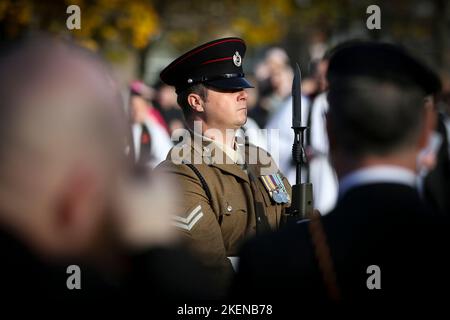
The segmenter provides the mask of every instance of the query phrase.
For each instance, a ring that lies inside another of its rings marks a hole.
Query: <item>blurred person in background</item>
[[[288,65],[273,70],[270,76],[270,82],[272,90],[271,94],[267,96],[263,99],[262,103],[265,104],[271,115],[275,114],[290,96],[292,91],[292,87],[293,73],[292,68]]]
[[[267,148],[267,143],[268,137],[263,130],[258,124],[258,121],[255,119],[261,119],[260,116],[264,113],[264,109],[261,108],[259,104],[259,91],[256,83],[256,79],[250,76],[249,75],[248,79],[250,83],[254,84],[254,88],[252,90],[248,90],[247,95],[247,121],[241,128],[238,132],[244,140],[245,138],[247,142],[266,150]]]
[[[259,84],[260,90],[260,94],[263,96],[267,95],[271,93],[273,89],[271,85],[270,80],[271,76],[278,70],[283,68],[289,64],[289,58],[285,50],[281,48],[277,47],[273,47],[268,50],[265,54],[264,59],[256,66],[255,71],[255,76]]]
[[[282,172],[285,172],[287,178],[291,184],[295,183],[296,171],[292,161],[292,147],[294,139],[294,133],[292,129],[292,96],[290,96],[283,104],[276,113],[271,116],[266,126],[266,129],[271,130],[277,130],[279,133],[279,139],[268,142],[268,151],[271,153],[279,152],[279,165]],[[309,102],[307,98],[302,95],[301,100],[301,105],[302,125],[307,125],[309,106]],[[291,90],[292,88],[292,82],[291,84]]]
[[[427,146],[419,156],[417,164],[422,168],[420,186],[424,197],[433,209],[439,214],[445,216],[450,217],[450,199],[449,195],[450,185],[450,118],[448,111],[450,108],[450,81],[444,77],[443,82],[443,88],[441,93],[428,96],[427,102],[432,110],[436,111],[437,121],[437,126]]]
[[[168,128],[162,116],[151,104],[150,100],[154,94],[154,90],[140,81],[134,81],[130,86],[130,102],[129,106],[132,125],[132,130],[134,153],[136,163],[153,168],[158,164],[165,159],[173,144],[168,133]]]
[[[254,86],[253,90],[248,92],[248,117],[253,119],[255,121],[259,128],[264,128],[266,124],[269,112],[261,106],[261,96],[259,88],[259,83],[255,77],[249,76],[249,80]]]
[[[305,137],[305,150],[308,161],[306,179],[313,184],[314,206],[321,214],[326,214],[332,210],[335,205],[337,198],[337,178],[334,169],[330,163],[329,152],[329,144],[326,129],[326,124],[325,117],[328,110],[328,103],[326,97],[326,91],[328,87],[326,79],[326,74],[329,57],[328,53],[319,61],[314,63],[314,67],[312,71],[312,75],[304,79],[301,84],[302,102],[302,121],[304,125],[308,127]],[[280,167],[284,171],[291,184],[295,184],[296,174],[296,168],[295,164],[292,160],[291,150],[294,139],[294,133],[292,129],[292,98],[289,98],[276,114],[271,118],[267,126],[268,129],[279,129],[280,139],[278,146],[272,145],[268,148],[272,153],[276,146],[280,149]]]
[[[258,118],[258,123],[262,129],[264,128],[271,117],[276,112],[282,103],[290,93],[289,85],[291,87],[292,75],[292,70],[289,64],[289,58],[285,50],[279,47],[275,47],[268,50],[265,55],[263,60],[255,68],[255,77],[257,81],[259,96],[259,106],[265,112],[261,112]]]
[[[327,90],[328,84],[326,79],[326,75],[328,64],[329,52],[325,52],[324,56],[318,60],[314,60],[310,62],[309,71],[309,75],[302,80],[302,93],[312,101],[321,93]]]
[[[177,96],[174,88],[165,84],[161,81],[157,81],[159,82],[154,86],[156,93],[154,98],[154,102],[155,106],[159,109],[163,117],[169,128],[169,133],[171,134],[177,129],[181,129],[185,127],[182,111],[177,103]]]
[[[311,108],[308,113],[308,124],[309,130],[306,136],[306,152],[309,163],[308,173],[314,189],[314,199],[316,207],[322,214],[326,214],[332,210],[336,204],[338,192],[338,182],[336,174],[331,162],[329,150],[329,144],[326,126],[326,114],[329,108],[327,98],[328,83],[326,77],[331,51],[325,53],[324,57],[315,63],[313,70],[313,78],[316,84],[316,90],[309,95]]]
[[[185,252],[176,248],[176,237],[170,225],[171,200],[166,196],[176,192],[171,184],[154,177],[151,184],[142,176],[137,181],[131,174],[131,165],[124,154],[129,130],[118,87],[103,62],[90,52],[73,44],[42,35],[3,46],[0,55],[0,159],[0,250],[2,257],[0,268],[0,283],[9,300],[25,302],[49,299],[67,302],[96,299],[112,302],[123,302],[127,299],[144,299],[155,307],[154,300],[208,298],[218,293],[203,280],[206,275]],[[74,265],[80,268],[79,290],[69,288],[70,273],[67,268]],[[118,306],[113,303],[110,308]]]

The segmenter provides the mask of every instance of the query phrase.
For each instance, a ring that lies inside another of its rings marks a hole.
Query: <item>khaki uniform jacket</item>
[[[237,255],[241,242],[256,232],[255,204],[262,208],[272,230],[278,229],[285,208],[290,205],[291,189],[288,181],[279,171],[271,156],[264,150],[250,144],[239,145],[238,150],[242,160],[236,164],[219,148],[215,144],[205,140],[198,136],[190,135],[174,147],[168,155],[167,159],[158,166],[157,170],[166,174],[170,174],[182,191],[182,199],[176,199],[178,209],[174,224],[187,240],[189,246],[204,263],[209,266],[219,267],[224,274],[231,274],[232,267],[228,257]],[[274,201],[269,191],[264,185],[261,176],[278,174],[283,182],[285,191],[289,196],[288,202],[280,205]],[[210,191],[211,198],[210,202],[199,178],[195,172],[184,163],[193,164],[203,177]]]

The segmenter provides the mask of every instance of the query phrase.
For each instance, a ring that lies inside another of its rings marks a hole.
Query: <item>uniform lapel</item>
[[[197,157],[203,158],[203,162],[217,168],[222,171],[232,175],[239,178],[245,182],[250,183],[249,179],[246,173],[242,170],[240,166],[234,163],[232,159],[230,159],[222,149],[218,147],[212,142],[207,140],[201,139],[197,135],[197,140],[193,134],[192,137],[194,140],[192,144]]]
[[[233,175],[250,184],[250,181],[246,172],[241,167],[239,164],[234,164],[232,160],[218,147],[217,147],[210,141],[202,139],[201,136],[196,136],[191,133],[191,146],[192,156],[191,163],[197,164],[200,163],[213,166],[226,173]],[[259,151],[256,147],[239,145],[238,147],[243,149],[242,153],[245,161],[245,167],[252,172],[256,179],[262,175],[265,175],[277,173],[276,166],[271,160],[269,165],[262,163],[261,162]],[[250,158],[252,161],[249,163]]]
[[[249,178],[244,170],[237,164],[233,163],[233,160],[228,157],[219,147],[215,146],[213,142],[204,139],[199,135],[195,135],[191,132],[189,142],[185,141],[183,145],[190,144],[190,151],[188,154],[182,153],[182,158],[187,161],[193,164],[206,164],[215,167],[224,172],[232,175],[250,184]]]
[[[225,152],[224,152],[219,148],[215,148],[212,152],[212,166],[216,167],[222,171],[233,175],[240,178],[248,183],[250,183],[248,176],[244,170],[237,164],[233,162],[233,160],[228,157]]]
[[[211,165],[219,169],[224,172],[228,173],[240,178],[248,183],[250,183],[247,174],[236,164],[218,164],[214,163]]]
[[[261,159],[261,155],[267,155],[263,152],[257,147],[246,144],[245,147],[245,160],[247,168],[254,174],[254,176],[259,178],[261,175],[265,175],[274,174],[278,172],[277,168],[274,162],[269,158],[265,159]],[[269,165],[264,163],[270,161]]]

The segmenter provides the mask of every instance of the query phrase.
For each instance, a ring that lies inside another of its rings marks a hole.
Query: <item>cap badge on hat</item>
[[[177,95],[191,86],[200,83],[206,84],[211,87],[221,89],[241,89],[254,87],[245,78],[243,67],[246,48],[245,42],[241,38],[230,37],[226,38],[217,39],[199,46],[185,53],[173,61],[161,72],[160,77],[163,82],[176,88]]]
[[[235,66],[240,67],[242,63],[242,59],[238,51],[237,50],[233,56],[233,62]]]

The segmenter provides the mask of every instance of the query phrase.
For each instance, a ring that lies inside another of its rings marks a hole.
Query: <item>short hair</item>
[[[182,91],[177,93],[177,102],[181,108],[186,121],[188,121],[190,118],[192,114],[192,109],[188,101],[188,96],[193,93],[198,95],[204,100],[206,100],[208,95],[208,91],[206,86],[202,83],[198,83],[198,84],[193,85]]]
[[[328,96],[329,108],[329,116],[333,123],[333,134],[338,137],[337,142],[343,150],[356,156],[361,156],[369,154],[387,155],[404,147],[413,146],[419,134],[422,121],[425,92],[417,86],[405,83],[394,82],[387,80],[377,80],[367,77],[358,76],[356,77],[344,77],[330,85]]]

